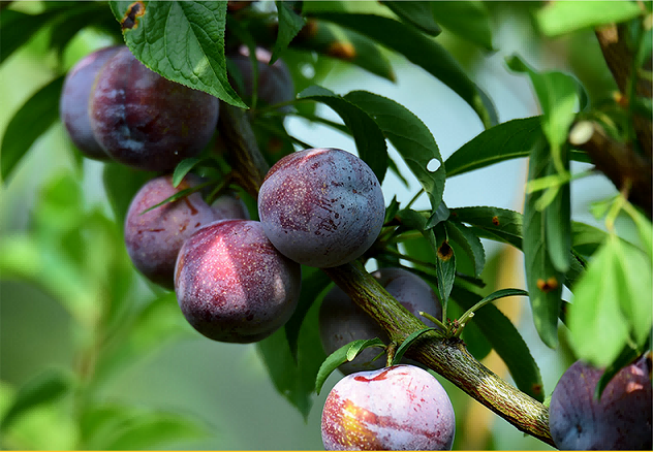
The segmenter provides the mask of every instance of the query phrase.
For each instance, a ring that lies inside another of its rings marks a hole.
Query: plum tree
[[[168,175],[152,179],[143,186],[133,198],[126,216],[124,231],[126,248],[135,267],[150,280],[168,289],[174,289],[174,269],[178,253],[186,239],[199,228],[216,220],[245,218],[243,210],[220,208],[215,208],[206,204],[199,192],[195,192],[176,201],[168,203],[145,212],[149,208],[162,202],[180,191],[196,186],[200,183],[200,178],[189,173],[175,189],[172,184],[172,177]],[[230,205],[238,201],[225,195],[219,205]]]
[[[320,307],[319,317],[320,337],[326,353],[330,354],[353,340],[380,338],[387,344],[388,338],[384,330],[356,305],[344,291],[336,286],[326,294]],[[371,275],[398,301],[414,315],[419,317],[419,311],[425,312],[438,319],[442,320],[442,311],[440,301],[429,285],[419,277],[407,270],[399,268],[382,268]],[[339,369],[346,374],[367,370],[379,369],[386,364],[383,359],[372,361],[378,354],[377,349],[365,349],[353,360],[340,365]],[[430,327],[436,326],[429,320],[423,319],[424,323]]]
[[[89,101],[96,78],[101,68],[114,54],[126,46],[113,46],[100,49],[91,53],[76,63],[66,76],[60,99],[59,110],[61,119],[71,139],[75,145],[86,157],[98,160],[110,160],[109,156],[96,140],[92,130],[89,113]]]
[[[295,92],[292,77],[285,63],[280,58],[272,64],[270,64],[272,53],[261,47],[256,47],[256,54],[258,77],[258,89],[257,93],[258,99],[264,102],[265,104],[270,105],[292,100]],[[239,47],[237,51],[227,57],[238,70],[239,81],[242,81],[242,87],[241,94],[248,99],[252,97],[254,90],[254,75],[253,66],[249,54],[249,49],[244,45]],[[235,82],[235,86],[238,87],[240,83]]]
[[[267,238],[259,222],[247,220],[222,220],[210,224],[196,231],[184,244],[178,255],[175,271],[175,289],[179,305],[185,317],[194,328],[207,337],[217,341],[243,343],[256,342],[268,336],[285,324],[293,313],[299,297],[301,274],[300,266],[278,252]]]
[[[383,225],[385,206],[382,192],[377,178],[367,164],[354,155],[340,149],[310,149],[291,154],[281,159],[269,170],[261,186],[258,201],[259,216],[266,234],[279,251],[300,264],[322,268],[338,266],[356,259],[369,249],[376,239]]]
[[[562,450],[651,450],[653,437],[652,424],[653,399],[651,383],[651,359],[644,356],[634,363],[620,370],[606,386],[599,400],[595,399],[595,389],[604,371],[579,361],[575,362],[564,374],[559,381],[552,395],[549,412],[551,433],[556,446]]]
[[[322,413],[322,439],[326,450],[451,450],[455,434],[455,414],[450,399],[438,381],[425,370],[409,365],[396,365],[378,370],[360,372],[349,375],[338,382],[327,397]]]
[[[219,111],[218,99],[203,92],[189,88],[166,79],[149,69],[134,57],[129,48],[124,48],[111,57],[98,74],[90,103],[90,114],[93,133],[99,144],[116,161],[138,169],[157,171],[170,171],[183,159],[195,156],[208,144],[216,128]]]

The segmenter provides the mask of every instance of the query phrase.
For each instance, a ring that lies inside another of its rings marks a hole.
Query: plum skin
[[[256,47],[256,57],[258,64],[258,98],[266,104],[272,105],[294,99],[294,87],[292,78],[289,70],[285,63],[280,59],[276,60],[272,65],[269,64],[272,54],[267,50],[261,47]],[[253,93],[253,70],[251,61],[249,57],[249,49],[245,46],[241,46],[236,54],[229,55],[229,59],[238,69],[242,78],[244,92],[244,96],[251,97]]]
[[[345,377],[337,383],[327,397],[322,414],[321,426],[323,443],[326,450],[451,450],[455,434],[455,414],[450,400],[444,389],[437,380],[425,370],[409,365],[397,365],[377,370],[354,373]]]
[[[95,138],[102,147],[114,160],[137,169],[155,171],[170,171],[183,159],[196,156],[209,142],[217,125],[219,110],[218,99],[210,95],[168,80],[147,68],[125,47],[110,58],[98,74],[94,90],[90,100],[90,115],[92,128]]]
[[[599,401],[594,400],[594,391],[603,371],[580,361],[575,362],[562,376],[553,392],[549,409],[549,422],[551,434],[556,446],[562,450],[652,450],[652,395],[650,373],[650,361],[643,357],[636,362],[622,369],[607,385]]]
[[[100,49],[86,56],[76,63],[66,76],[62,90],[59,107],[60,111],[60,116],[70,138],[83,155],[89,158],[104,161],[110,160],[109,156],[95,139],[92,129],[89,113],[89,101],[96,78],[103,65],[117,52],[125,46],[114,46]]]
[[[367,164],[354,155],[340,149],[309,149],[288,155],[279,160],[268,172],[261,186],[258,199],[259,218],[269,239],[280,252],[300,264],[322,268],[334,267],[350,262],[359,257],[373,245],[383,225],[385,210],[383,195],[379,181]]]
[[[211,208],[202,198],[198,191],[172,203],[168,203],[142,214],[146,210],[185,189],[198,185],[201,179],[189,173],[176,188],[172,186],[172,177],[168,175],[152,179],[142,186],[132,200],[125,219],[124,234],[126,248],[134,266],[146,277],[153,282],[170,290],[174,290],[174,269],[178,253],[185,241],[199,228],[219,219],[236,218],[223,216],[221,211]]]
[[[210,339],[223,342],[250,343],[264,339],[286,323],[294,311],[299,297],[301,278],[301,269],[299,265],[279,253],[268,240],[259,222],[248,220],[222,220],[210,224],[196,231],[185,243],[179,253],[175,270],[175,289],[179,305],[188,322],[199,332]]]
[[[379,338],[387,344],[389,340],[385,331],[362,310],[351,299],[343,290],[336,286],[325,295],[320,307],[319,316],[320,337],[325,353],[329,355],[341,347],[354,340]],[[442,316],[441,304],[437,296],[428,284],[419,277],[407,270],[399,268],[383,268],[371,274],[386,290],[414,315],[419,318],[419,312],[423,311],[441,320]],[[363,351],[352,361],[342,364],[339,368],[344,374],[381,368],[386,364],[382,358],[372,361],[379,353],[379,349],[371,348]],[[421,318],[428,327],[435,327],[431,321]]]

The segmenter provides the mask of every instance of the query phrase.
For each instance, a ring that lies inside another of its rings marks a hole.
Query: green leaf
[[[421,67],[441,81],[455,92],[474,109],[486,128],[490,127],[498,122],[497,113],[489,99],[469,77],[459,64],[455,60],[442,46],[414,29],[394,20],[376,15],[364,14],[316,13],[317,17],[333,22],[361,33],[404,56],[413,63]]]
[[[295,359],[297,355],[298,340],[301,328],[305,318],[310,309],[316,301],[320,299],[321,294],[331,282],[330,278],[319,269],[311,267],[302,267],[302,274],[301,289],[298,303],[293,314],[286,324],[284,328],[289,346]]]
[[[469,41],[489,51],[493,50],[492,38],[491,19],[490,15],[484,3],[480,1],[437,1],[433,2],[428,2],[431,6],[436,19],[444,28],[461,38]]]
[[[136,194],[145,183],[155,177],[157,173],[151,172],[146,172],[132,169],[124,165],[112,162],[108,162],[104,164],[103,173],[103,180],[104,188],[113,211],[117,224],[123,229],[124,223],[129,206],[132,200]]]
[[[567,140],[569,129],[576,116],[575,109],[580,103],[580,94],[582,86],[573,76],[556,71],[542,72],[535,71],[517,56],[513,55],[507,61],[508,67],[517,72],[526,72],[530,78],[543,112],[541,127],[550,145],[556,172],[562,175],[566,173],[562,153],[562,146]]]
[[[637,229],[638,234],[643,246],[643,250],[648,254],[649,258],[653,258],[653,226],[650,220],[638,210],[629,205],[628,211],[627,211],[633,220]]]
[[[475,231],[484,233],[483,237],[490,238],[508,243],[522,250],[523,219],[521,214],[511,210],[496,207],[482,206],[477,207],[467,207],[452,209],[451,214],[452,219],[475,226]]]
[[[528,157],[533,144],[542,136],[541,122],[542,116],[535,117],[516,119],[502,123],[482,132],[453,153],[445,162],[447,177],[451,177],[512,159]],[[586,153],[576,150],[571,150],[569,157],[573,160],[586,163],[592,163]]]
[[[291,48],[308,50],[330,58],[341,60],[357,66],[373,74],[394,82],[396,78],[390,62],[374,41],[359,33],[319,19],[311,19],[311,34],[291,42]]]
[[[517,119],[502,123],[483,131],[452,154],[445,162],[447,176],[450,177],[485,167],[507,160],[516,158],[527,157],[534,143],[542,136],[541,125],[541,116]]]
[[[35,141],[59,119],[59,101],[64,80],[63,75],[50,82],[34,94],[15,114],[8,124],[3,137],[0,155],[1,171],[2,179],[6,182],[15,167],[30,149]]]
[[[40,405],[49,403],[61,397],[70,389],[71,383],[70,377],[61,370],[53,368],[43,371],[30,379],[20,387],[11,405],[7,410],[0,424],[0,429],[5,430],[19,417],[34,408]]]
[[[224,53],[224,38],[226,22],[226,1],[192,1],[148,2],[135,18],[135,23],[122,23],[134,4],[130,1],[111,1],[110,5],[115,16],[122,25],[125,41],[134,56],[149,68],[168,79],[197,90],[203,91],[237,107],[248,108],[229,84]]]
[[[588,256],[593,254],[599,246],[609,235],[604,231],[595,227],[579,222],[572,222],[571,241],[573,248],[580,253]]]
[[[394,146],[427,193],[433,209],[437,208],[441,203],[446,176],[439,149],[431,133],[424,123],[415,115],[403,106],[390,99],[371,93],[363,91],[353,91],[343,97],[362,109],[373,118],[386,137]],[[435,159],[439,167],[434,171],[429,171]]]
[[[379,182],[383,181],[388,165],[387,149],[384,136],[381,130],[374,120],[362,109],[348,100],[324,88],[317,86],[312,86],[298,94],[298,99],[307,99],[321,102],[332,108],[342,119],[345,124],[352,132],[360,158],[367,163],[378,178]]]
[[[67,8],[63,10],[51,28],[49,46],[54,49],[61,59],[64,50],[67,45],[74,37],[79,32],[84,28],[105,22],[109,19],[115,25],[113,16],[105,4],[96,2],[76,2],[73,4],[69,3]]]
[[[208,429],[200,420],[186,414],[182,415],[172,412],[138,409],[129,406],[103,405],[92,405],[85,410],[81,418],[82,448],[93,450],[143,450],[154,449],[183,440],[195,440],[208,436]]]
[[[193,157],[182,160],[175,168],[173,173],[172,182],[173,187],[177,188],[186,175],[199,163],[203,161],[210,160]]]
[[[313,402],[316,377],[321,364],[326,357],[319,336],[319,303],[314,303],[311,307],[302,324],[299,336],[296,357],[291,351],[285,332],[282,328],[266,339],[257,343],[257,349],[262,358],[277,391],[299,410],[306,420],[308,416]]]
[[[437,244],[436,253],[436,269],[438,290],[443,307],[443,312],[446,312],[446,305],[453,287],[456,275],[456,259],[454,250],[449,244],[449,239],[446,226],[443,222],[433,228]]]
[[[282,1],[277,1],[275,2],[278,12],[278,32],[277,39],[273,47],[270,64],[274,63],[288,46],[293,39],[304,26],[306,22],[304,18],[297,14],[290,8],[286,2]]]
[[[629,320],[620,304],[632,301],[619,301],[633,295],[627,279],[628,275],[623,274],[624,264],[618,261],[623,258],[619,239],[612,234],[594,255],[581,279],[576,283],[573,302],[570,306],[567,317],[572,347],[580,359],[598,367],[605,367],[615,361],[629,340]],[[635,304],[642,299],[642,292],[645,288],[640,285],[636,294]],[[650,287],[650,271],[642,282]],[[650,310],[650,302],[646,309]],[[637,273],[633,277],[645,272]]]
[[[543,342],[551,348],[556,348],[558,341],[557,330],[563,280],[563,274],[555,268],[548,251],[549,243],[546,232],[546,215],[548,211],[543,212],[537,209],[537,204],[543,192],[534,192],[527,195],[525,200],[523,226],[523,248],[526,272],[526,276],[535,326]],[[529,180],[533,180],[545,175],[550,163],[550,155],[547,147],[543,142],[535,144],[531,153],[529,164]]]
[[[604,24],[625,22],[642,15],[644,12],[636,2],[625,1],[613,2],[591,1],[572,1],[568,2],[554,2],[548,3],[536,13],[537,24],[542,32],[549,37],[557,36],[585,28],[596,27]]]
[[[455,222],[447,222],[447,231],[451,240],[459,245],[472,262],[474,267],[474,272],[473,276],[480,277],[480,276],[485,264],[485,252],[482,244],[478,236],[474,234],[472,230],[463,224]]]
[[[52,19],[58,15],[60,11],[49,11],[36,15],[28,14],[12,10],[3,10],[0,16],[0,28],[2,31],[2,44],[0,47],[0,65],[14,52],[27,42],[43,27]]]
[[[328,356],[322,363],[319,369],[315,382],[315,390],[317,394],[319,394],[325,381],[338,367],[344,363],[355,359],[358,354],[365,349],[373,347],[385,347],[385,344],[378,338],[368,340],[364,339],[353,341],[341,347]]]
[[[411,333],[397,349],[394,356],[392,361],[392,365],[400,364],[405,353],[411,345],[413,345],[420,336],[424,333],[428,331],[435,331],[439,328],[432,327],[428,327]]]
[[[472,320],[490,342],[493,348],[506,364],[517,387],[522,391],[541,401],[545,400],[542,380],[538,366],[533,358],[527,345],[518,331],[509,319],[494,305],[487,305],[476,313]],[[454,286],[451,297],[465,310],[469,309],[479,302],[483,297],[458,286]]]
[[[572,228],[571,217],[570,183],[566,181],[562,186],[553,188],[555,196],[549,205],[546,206],[543,213],[545,220],[545,231],[547,243],[547,249],[551,262],[557,270],[563,273],[567,272],[570,266],[571,238],[571,232]],[[561,158],[565,171],[569,171],[569,161],[565,146],[563,146]],[[553,163],[550,161],[547,172],[550,176],[558,174]],[[546,191],[540,199],[546,196]]]
[[[435,22],[431,8],[430,2],[418,1],[392,1],[388,0],[381,3],[389,8],[404,22],[415,27],[425,33],[432,36],[436,36],[440,34],[441,30],[437,23]]]

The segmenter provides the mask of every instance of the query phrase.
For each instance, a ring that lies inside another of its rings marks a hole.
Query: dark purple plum
[[[182,160],[197,155],[209,142],[217,125],[219,110],[218,99],[203,92],[192,89],[166,79],[149,69],[135,58],[128,48],[123,48],[107,61],[98,74],[90,105],[90,114],[92,129],[96,139],[105,151],[116,161],[138,169],[154,171],[170,171]]]
[[[353,261],[369,249],[376,239],[382,227],[385,213],[384,200],[379,181],[368,165],[353,154],[337,149],[309,149],[288,155],[279,160],[268,172],[260,189],[258,200],[259,217],[270,240],[280,252],[300,264],[322,268],[334,267]]]
[[[89,114],[89,102],[93,86],[100,69],[110,58],[125,46],[116,46],[101,49],[94,52],[81,59],[68,73],[65,79],[60,100],[60,117],[71,139],[77,148],[88,158],[99,160],[110,160],[109,156],[98,143],[93,134]]]
[[[258,64],[258,99],[262,101],[266,104],[271,105],[291,100],[294,98],[294,87],[291,75],[286,65],[281,59],[277,59],[272,65],[269,64],[271,59],[272,54],[267,50],[259,46],[256,50],[256,57]],[[229,60],[238,68],[241,78],[244,92],[239,92],[244,98],[249,98],[253,95],[254,77],[252,65],[249,55],[249,49],[245,46],[241,46],[237,53],[229,56]],[[238,82],[236,86],[238,90]]]
[[[341,347],[355,340],[379,338],[387,344],[389,340],[385,331],[354,303],[351,299],[343,290],[336,286],[325,295],[320,308],[319,317],[320,336],[325,352],[329,355]],[[386,290],[400,302],[408,310],[423,321],[429,327],[435,326],[432,322],[418,316],[421,310],[441,320],[442,316],[441,304],[431,287],[419,277],[409,271],[398,268],[384,268],[372,274]],[[376,369],[386,366],[383,358],[372,361],[381,351],[375,347],[363,351],[353,361],[342,364],[339,368],[344,374]]]
[[[186,242],[179,253],[175,271],[175,289],[179,305],[188,322],[199,332],[209,338],[217,341],[239,343],[250,343],[264,339],[286,323],[294,311],[299,297],[301,278],[300,266],[278,252],[267,238],[259,222],[247,220],[224,220],[215,222],[195,232]]]
[[[326,450],[451,450],[455,434],[455,414],[449,397],[436,378],[423,369],[408,365],[398,365],[378,370],[355,373],[347,376],[338,382],[327,397],[322,413],[321,426],[323,444]]]
[[[562,450],[652,450],[652,396],[650,359],[643,357],[636,362],[622,369],[608,384],[598,402],[594,397],[595,388],[604,371],[579,361],[570,366],[560,379],[552,395],[549,411],[549,424],[552,437],[557,447]]]
[[[126,217],[124,232],[127,251],[135,267],[150,280],[168,289],[174,289],[174,269],[178,253],[186,239],[190,237],[197,229],[214,221],[222,219],[243,218],[234,211],[224,211],[212,208],[202,199],[201,194],[197,192],[174,202],[163,205],[143,214],[142,212],[183,190],[200,184],[200,178],[189,173],[177,188],[173,187],[171,176],[162,176],[151,180],[142,187],[132,201]]]

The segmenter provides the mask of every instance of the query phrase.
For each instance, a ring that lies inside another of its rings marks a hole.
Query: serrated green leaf
[[[301,327],[308,312],[315,302],[320,299],[321,294],[331,282],[330,278],[319,269],[311,267],[302,267],[302,274],[301,289],[298,303],[293,314],[284,327],[286,338],[293,356],[297,357],[298,340]]]
[[[372,117],[383,132],[386,138],[391,142],[402,157],[406,164],[416,177],[428,195],[433,210],[440,205],[446,177],[445,171],[437,144],[430,131],[420,119],[403,106],[390,99],[371,93],[363,91],[353,91],[343,97],[361,108]],[[440,167],[434,171],[429,171],[429,166],[435,158]]]
[[[392,365],[400,364],[403,357],[405,353],[411,345],[413,345],[418,338],[424,333],[428,331],[434,331],[439,329],[431,326],[411,333],[397,349],[394,356],[392,361]]]
[[[592,1],[572,2],[554,2],[546,4],[536,14],[536,18],[539,28],[545,35],[550,37],[557,36],[585,28],[595,27],[604,24],[625,22],[639,16],[644,13],[636,2],[624,1],[612,2]]]
[[[491,17],[484,3],[480,1],[438,1],[436,2],[429,2],[432,8],[436,20],[445,28],[461,38],[469,41],[489,51],[493,50],[492,40]]]
[[[453,222],[447,222],[447,231],[451,240],[459,244],[472,262],[474,267],[474,276],[479,277],[485,265],[485,252],[482,244],[479,238],[474,234],[472,230],[461,223]]]
[[[546,232],[546,213],[537,209],[537,204],[543,192],[535,192],[526,195],[523,222],[523,247],[527,284],[530,297],[534,323],[542,341],[551,348],[556,348],[558,341],[557,328],[560,309],[563,274],[554,267],[548,250],[549,244]],[[529,180],[533,180],[546,174],[550,163],[550,156],[547,145],[542,141],[533,147],[529,161]]]
[[[346,362],[353,360],[362,350],[373,347],[385,347],[385,344],[378,338],[373,339],[362,339],[351,342],[341,347],[328,356],[321,364],[315,382],[315,392],[319,394],[326,379],[341,365]]]
[[[497,308],[493,305],[486,305],[483,309],[479,310],[472,319],[491,344],[493,348],[506,364],[517,387],[522,391],[540,401],[544,400],[544,391],[539,368],[533,358],[527,345],[518,331],[509,319]],[[464,309],[469,309],[481,300],[481,296],[455,285],[452,294],[452,299]]]
[[[70,377],[62,370],[53,368],[43,371],[30,379],[19,388],[13,402],[6,412],[0,424],[0,429],[5,430],[19,417],[35,407],[40,405],[49,403],[61,397],[70,389],[72,381]]]
[[[544,210],[545,224],[545,231],[547,243],[547,249],[552,265],[560,272],[565,274],[568,270],[570,265],[571,251],[571,234],[572,230],[571,217],[570,183],[566,182],[554,190],[555,196],[551,202]],[[569,164],[568,153],[564,145],[560,156],[564,170],[569,171]],[[547,173],[550,175],[558,174],[554,166],[553,162],[549,162]],[[542,196],[546,196],[546,191]]]
[[[31,148],[34,142],[54,124],[59,117],[59,101],[64,80],[63,75],[51,81],[38,91],[17,111],[8,124],[3,137],[0,154],[0,158],[2,179],[6,182],[16,166]]]
[[[308,416],[313,402],[316,377],[322,363],[326,357],[319,336],[318,316],[320,304],[314,303],[302,323],[299,335],[296,358],[291,352],[285,332],[282,328],[266,339],[257,343],[256,347],[262,358],[277,391],[299,410],[305,420]]]
[[[365,14],[314,13],[320,18],[359,32],[367,36],[381,44],[405,56],[408,60],[421,67],[441,81],[455,92],[474,109],[486,128],[490,127],[498,122],[498,116],[487,95],[468,77],[466,73],[448,52],[439,44],[415,30],[395,20],[375,15]]]
[[[160,2],[143,2],[144,8],[141,15],[136,17],[133,26],[123,25],[123,34],[127,45],[136,58],[150,69],[168,79],[189,87],[208,93],[232,105],[243,108],[247,107],[230,85],[227,77],[226,62],[224,52],[224,40],[227,1],[180,1]],[[117,20],[122,23],[134,3],[130,1],[111,1],[110,5]]]
[[[435,22],[431,8],[430,2],[418,1],[392,1],[388,0],[381,3],[388,7],[404,22],[417,28],[423,32],[432,36],[436,36],[440,34],[441,30],[437,23]]]
[[[367,163],[378,178],[379,182],[383,182],[388,165],[387,149],[383,133],[372,117],[359,107],[346,99],[324,88],[317,86],[312,86],[298,94],[298,99],[308,99],[322,102],[334,110],[352,132],[360,158]]]
[[[276,1],[275,3],[277,7],[278,15],[278,30],[277,39],[272,50],[272,55],[270,60],[270,64],[275,62],[288,46],[293,39],[304,26],[306,22],[304,18],[297,14],[290,8],[286,2],[282,1]]]

